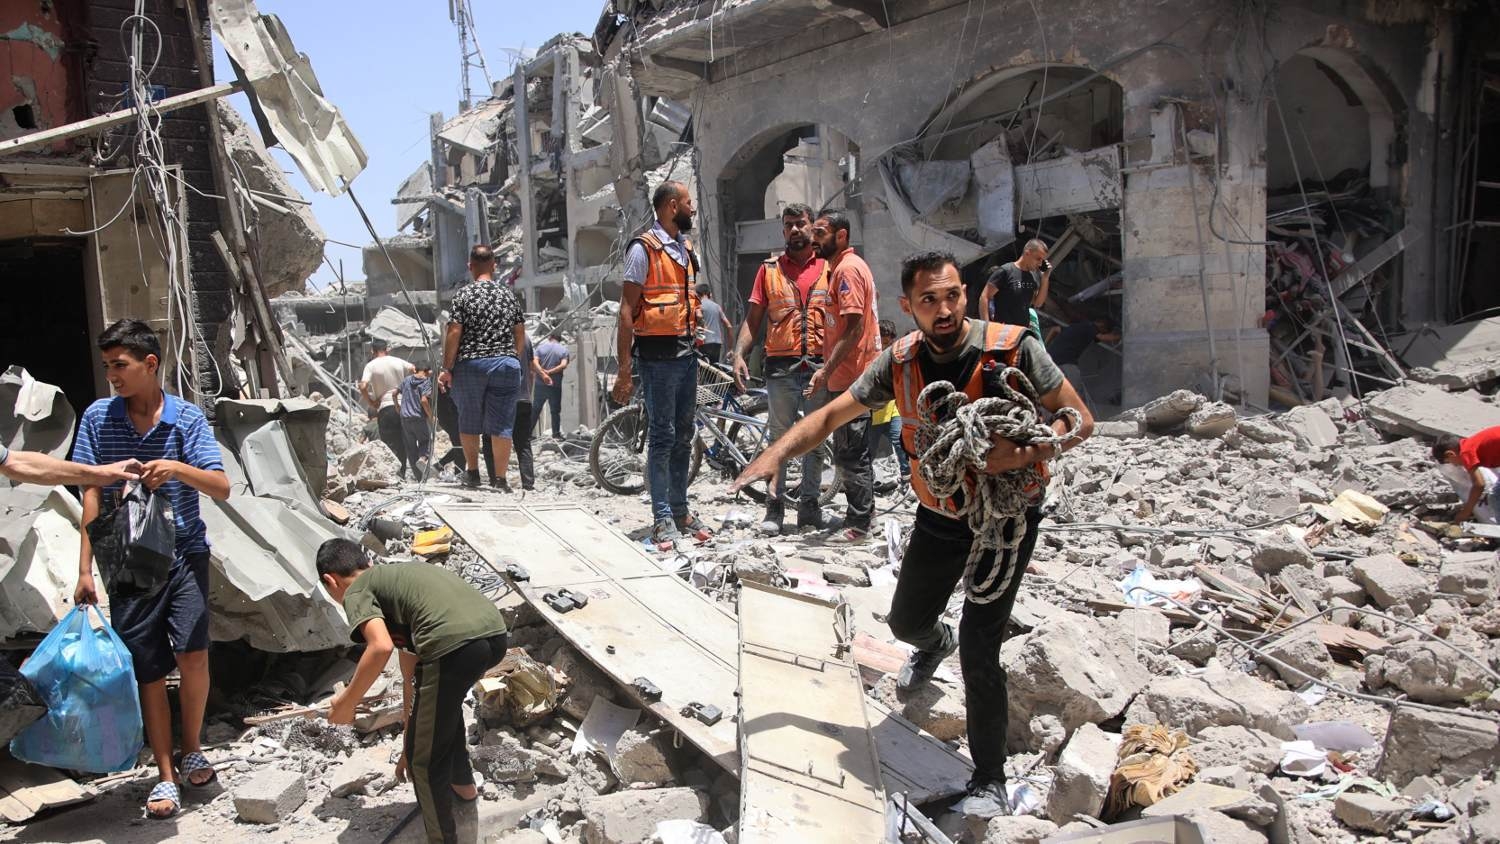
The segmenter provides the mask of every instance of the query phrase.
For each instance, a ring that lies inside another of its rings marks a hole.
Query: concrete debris
[[[273,824],[283,821],[306,801],[308,796],[306,780],[303,774],[293,771],[271,768],[260,771],[248,780],[236,786],[234,790],[234,805],[239,817],[248,822],[262,824]]]
[[[1361,792],[1346,792],[1335,799],[1334,814],[1337,819],[1352,829],[1385,835],[1403,822],[1409,810],[1406,804],[1374,794]]]
[[[1212,726],[1242,726],[1255,728],[1287,740],[1296,738],[1291,726],[1305,721],[1310,713],[1307,705],[1296,694],[1278,690],[1247,675],[1211,665],[1203,676],[1153,678],[1136,697],[1125,714],[1127,724],[1162,723],[1194,735]]]
[[[613,682],[590,662],[571,647],[563,646],[552,659],[550,665],[565,678],[568,687],[560,707],[564,713],[580,721],[585,718],[595,698],[601,696],[612,702],[620,702],[622,699]]]
[[[340,474],[351,480],[355,488],[364,491],[379,490],[399,485],[399,460],[386,444],[376,439],[355,446],[340,457]]]
[[[1120,734],[1108,733],[1093,724],[1085,724],[1078,729],[1064,747],[1053,770],[1053,784],[1048,796],[1047,815],[1056,823],[1068,823],[1078,814],[1101,818],[1109,790],[1110,780],[1115,768],[1121,738]]]
[[[1379,689],[1389,685],[1400,689],[1412,700],[1429,703],[1456,703],[1490,692],[1495,685],[1493,679],[1460,653],[1443,643],[1414,640],[1392,646],[1380,655],[1371,656],[1366,662],[1366,684],[1372,689]]]
[[[1395,554],[1381,554],[1356,560],[1350,566],[1355,581],[1360,584],[1376,605],[1385,610],[1402,604],[1416,614],[1426,610],[1431,601],[1431,586],[1421,574],[1407,565]]]
[[[909,691],[903,696],[896,693],[895,676],[886,674],[876,685],[872,693],[889,707],[931,734],[944,741],[956,740],[966,735],[967,715],[961,690],[942,682],[929,682]]]
[[[527,783],[536,781],[545,755],[527,747],[523,741],[511,732],[503,729],[489,732],[484,735],[479,746],[470,749],[471,762],[474,768],[491,781],[502,783]]]
[[[1279,423],[1293,435],[1299,447],[1306,449],[1321,449],[1336,446],[1339,440],[1339,432],[1332,418],[1321,409],[1315,406],[1294,407],[1279,418]]]
[[[1447,555],[1440,566],[1437,587],[1438,592],[1459,596],[1471,605],[1480,606],[1495,596],[1500,585],[1500,566],[1493,551],[1480,551]]]
[[[1467,436],[1477,431],[1500,424],[1500,407],[1486,400],[1475,390],[1453,394],[1431,384],[1409,383],[1373,394],[1366,405],[1370,420],[1384,431],[1400,436],[1422,435],[1432,437],[1443,435]]]
[[[1465,714],[1459,711],[1441,712],[1399,706],[1390,716],[1379,766],[1379,776],[1402,787],[1418,776],[1430,776],[1450,784],[1487,771],[1494,771],[1500,764],[1500,729],[1493,718]]]
[[[1045,819],[1025,815],[993,818],[984,823],[982,838],[975,838],[983,844],[1040,844],[1058,832],[1058,825]]]
[[[1029,721],[1038,714],[1055,714],[1070,733],[1086,723],[1100,723],[1120,715],[1135,694],[1150,682],[1150,675],[1132,653],[1128,640],[1114,620],[1099,620],[1076,616],[1045,620],[1029,634],[1009,640],[1002,646],[1001,663],[1011,677],[1027,677],[1027,682],[1011,684],[1009,695],[1009,739],[1013,751],[1025,750],[1023,739],[1028,733]]]
[[[1306,682],[1308,677],[1319,680],[1328,678],[1333,672],[1334,662],[1327,648],[1315,630],[1303,628],[1276,640],[1266,647],[1266,654],[1282,664],[1272,663],[1271,667],[1289,687],[1297,687]]]
[[[1207,439],[1222,437],[1236,428],[1236,416],[1233,408],[1222,402],[1208,402],[1191,413],[1184,426],[1187,433],[1195,437]]]
[[[1301,539],[1282,532],[1274,532],[1261,535],[1257,538],[1251,554],[1251,562],[1257,572],[1273,576],[1289,566],[1300,566],[1310,568],[1314,565],[1314,557],[1306,545]]]
[[[679,787],[639,791],[632,790],[601,796],[586,797],[580,805],[584,820],[583,834],[586,844],[638,844],[653,837],[657,821],[672,819],[705,821],[709,801],[706,796],[691,788]]]
[[[1265,444],[1276,444],[1291,443],[1295,441],[1295,436],[1279,424],[1268,417],[1259,416],[1240,419],[1235,429],[1243,437]]]
[[[622,735],[617,744],[614,759],[614,768],[621,782],[628,785],[643,784],[657,786],[673,783],[675,779],[670,762],[670,739],[662,731],[648,732],[633,727]]]
[[[1186,390],[1177,390],[1170,394],[1147,403],[1142,409],[1142,421],[1147,429],[1157,432],[1170,432],[1182,427],[1207,401],[1202,395]]]

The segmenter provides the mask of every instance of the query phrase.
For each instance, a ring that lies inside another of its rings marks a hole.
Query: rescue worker
[[[881,353],[848,391],[799,423],[748,466],[730,489],[771,477],[782,461],[813,449],[843,423],[895,399],[903,423],[902,446],[911,462],[913,490],[920,503],[888,616],[891,632],[917,649],[898,674],[897,689],[903,695],[930,680],[942,660],[958,648],[965,690],[969,745],[976,770],[959,811],[980,818],[1009,813],[1004,784],[1007,737],[1006,675],[998,660],[1010,613],[1036,540],[1041,516],[1037,503],[1013,521],[1021,540],[1011,551],[984,551],[966,578],[966,563],[974,537],[966,521],[956,516],[960,501],[937,498],[919,472],[914,440],[918,422],[917,399],[924,385],[947,380],[973,399],[999,394],[997,379],[1011,365],[1028,377],[1048,412],[1071,406],[1083,420],[1075,437],[1059,445],[1021,445],[997,436],[987,456],[986,473],[998,474],[1044,463],[1089,436],[1094,422],[1080,397],[1047,355],[1041,343],[1023,327],[965,318],[966,294],[957,263],[951,254],[927,251],[903,261],[901,307],[920,328]],[[953,590],[963,579],[966,601],[957,634],[941,619]],[[1052,427],[1062,434],[1067,424],[1058,419]]]
[[[661,551],[673,551],[686,533],[704,541],[710,532],[688,506],[687,490],[693,444],[697,378],[696,340],[700,315],[697,291],[699,263],[686,234],[691,230],[695,207],[686,185],[668,180],[653,193],[656,223],[631,241],[626,253],[617,335],[618,374],[611,395],[621,405],[630,399],[634,366],[639,364],[648,424],[647,476],[652,516],[651,542]]]
[[[806,412],[813,408],[812,401],[805,393],[812,374],[822,366],[830,264],[816,254],[811,236],[813,210],[803,203],[790,203],[782,211],[785,252],[764,261],[757,272],[747,306],[747,314],[736,341],[734,368],[737,384],[743,391],[749,374],[747,361],[762,323],[766,322],[764,370],[768,397],[768,424],[771,441],[778,439]],[[823,463],[815,450],[802,457],[797,503],[797,528],[823,529],[823,519],[819,498]],[[783,467],[779,467],[769,485],[766,512],[759,530],[769,534],[779,534],[783,527],[787,490],[782,486]]]

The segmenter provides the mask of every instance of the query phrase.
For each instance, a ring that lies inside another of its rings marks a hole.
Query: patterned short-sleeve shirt
[[[462,326],[457,357],[459,361],[489,357],[518,356],[513,331],[515,326],[524,324],[524,314],[520,303],[514,292],[503,284],[492,281],[476,281],[461,289],[454,298],[450,308],[452,321]]]

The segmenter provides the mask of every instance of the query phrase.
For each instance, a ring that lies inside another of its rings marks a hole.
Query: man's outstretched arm
[[[27,451],[11,451],[0,466],[0,475],[18,483],[50,485],[104,486],[120,481],[139,479],[142,463],[133,459],[105,465],[90,465],[59,459],[43,453]]]

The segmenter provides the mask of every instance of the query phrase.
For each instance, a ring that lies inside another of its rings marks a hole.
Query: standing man
[[[812,375],[823,363],[829,280],[828,262],[818,256],[811,239],[812,211],[806,204],[794,203],[783,208],[782,217],[785,252],[764,262],[757,272],[747,306],[747,315],[738,335],[734,357],[734,370],[738,386],[743,390],[749,374],[747,362],[764,318],[768,321],[765,340],[765,373],[769,405],[768,414],[769,436],[774,443],[813,405],[806,393]],[[823,528],[820,502],[822,462],[815,450],[802,457],[802,477],[797,500],[798,528]],[[778,534],[782,531],[787,492],[782,486],[783,468],[779,466],[771,481],[765,516],[759,528],[763,533]]]
[[[881,408],[872,411],[868,440],[868,447],[873,460],[882,439],[891,445],[893,457],[897,463],[900,483],[897,489],[903,490],[910,485],[910,463],[904,457],[900,439],[901,420],[894,399]],[[879,327],[882,349],[889,348],[895,343],[896,339],[894,323],[889,320],[879,320]]]
[[[933,252],[916,254],[903,261],[901,307],[920,328],[883,352],[848,391],[792,429],[744,470],[730,491],[772,475],[779,462],[813,448],[846,421],[894,399],[903,420],[903,448],[911,462],[912,487],[919,501],[913,532],[903,559],[888,621],[894,636],[918,648],[898,674],[897,690],[904,694],[930,679],[942,660],[958,648],[965,688],[969,746],[976,769],[960,812],[988,818],[1010,812],[1004,788],[1008,714],[1006,675],[998,659],[1008,620],[1039,530],[1040,499],[1011,523],[1022,539],[1012,551],[985,551],[966,578],[966,563],[974,537],[965,520],[955,516],[960,502],[937,498],[921,477],[914,451],[918,416],[916,402],[924,385],[943,380],[958,386],[972,400],[1001,394],[997,375],[1013,365],[1029,378],[1048,412],[1073,407],[1083,418],[1077,438],[1060,445],[1023,445],[995,436],[985,467],[986,474],[999,474],[1043,463],[1081,442],[1092,432],[1093,421],[1080,397],[1048,357],[1040,342],[1020,328],[965,318],[966,296],[956,260],[951,254]],[[941,619],[953,590],[962,579],[966,597],[957,636]],[[1059,434],[1067,429],[1065,420],[1052,423]]]
[[[394,650],[400,648],[399,661],[403,679],[404,740],[402,757],[396,768],[397,780],[409,771],[429,842],[457,842],[452,798],[473,802],[478,796],[468,751],[462,703],[472,686],[505,656],[507,640],[505,620],[492,602],[457,575],[443,567],[420,562],[396,563],[371,567],[362,547],[346,538],[325,540],[315,556],[319,579],[330,596],[344,607],[353,641],[366,647],[346,688],[334,696],[327,716],[332,724],[351,724],[359,702],[385,669]]]
[[[533,395],[534,414],[533,428],[539,426],[541,411],[545,404],[550,410],[553,439],[561,439],[561,407],[563,374],[570,364],[570,351],[563,343],[560,333],[553,331],[535,350],[536,360],[547,379],[538,378]]]
[[[698,259],[685,235],[691,230],[695,207],[685,184],[669,180],[655,190],[653,197],[656,221],[650,229],[634,238],[627,249],[617,332],[618,374],[611,394],[617,403],[624,404],[632,394],[633,355],[640,368],[645,408],[649,419],[647,469],[653,524],[651,539],[660,551],[674,550],[685,533],[705,540],[710,533],[700,519],[688,509],[687,489],[693,443],[697,377],[696,332],[700,317],[696,286],[699,273]]]
[[[825,364],[813,373],[805,392],[819,407],[843,394],[880,353],[875,283],[870,267],[849,245],[851,226],[848,218],[842,211],[828,210],[817,216],[811,231],[819,255],[830,263],[828,319]],[[867,441],[870,413],[857,414],[833,432],[832,449],[835,461],[843,473],[846,510],[841,531],[833,538],[846,542],[862,542],[870,533],[874,507],[874,482],[872,460]]]
[[[444,342],[444,369],[438,380],[443,390],[452,385],[459,414],[459,430],[466,463],[464,486],[475,489],[480,485],[479,462],[482,436],[490,436],[494,455],[494,476],[490,484],[504,493],[510,491],[507,478],[516,408],[521,379],[519,352],[526,342],[524,315],[518,299],[510,288],[494,280],[495,259],[491,247],[481,244],[472,248],[468,265],[473,281],[454,296]]]
[[[395,393],[401,383],[415,368],[407,361],[389,354],[387,341],[374,338],[371,342],[372,358],[364,369],[358,386],[369,411],[376,416],[380,438],[398,458],[400,476],[405,477],[408,463],[400,411]]]
[[[162,353],[157,335],[141,320],[125,319],[113,323],[99,336],[97,345],[115,397],[94,402],[83,415],[74,445],[73,460],[98,466],[139,460],[141,484],[170,499],[175,531],[175,557],[166,582],[151,592],[110,593],[110,620],[130,652],[139,689],[145,733],[161,778],[148,797],[147,812],[152,818],[171,818],[181,806],[180,784],[201,787],[214,780],[216,772],[201,751],[201,735],[209,685],[209,546],[199,508],[200,493],[222,501],[230,496],[230,482],[224,470],[219,446],[201,409],[163,390],[157,376]],[[74,596],[76,605],[98,603],[88,526],[108,507],[113,507],[123,484],[83,489],[79,574]],[[180,673],[181,756],[173,756],[172,712],[164,679],[175,668]]]
[[[425,474],[431,451],[431,422],[433,418],[431,368],[424,362],[402,381],[397,391],[399,409],[405,449],[411,464],[413,478],[420,481]]]
[[[711,288],[707,283],[699,283],[696,288],[700,303],[703,339],[699,352],[712,363],[719,363],[722,357],[723,346],[727,338],[733,334],[733,328],[718,303],[712,299]]]
[[[1041,340],[1040,326],[1034,310],[1044,305],[1048,296],[1052,266],[1047,259],[1048,246],[1040,239],[1032,239],[1025,244],[1021,257],[998,267],[990,275],[982,292],[979,313],[981,319],[987,319],[1005,324],[1027,327],[1037,338]]]
[[[532,444],[534,424],[532,394],[542,386],[550,386],[552,379],[541,367],[528,337],[523,345],[520,361],[523,375],[516,408],[513,442],[517,458],[523,490],[534,490],[535,474]]]

